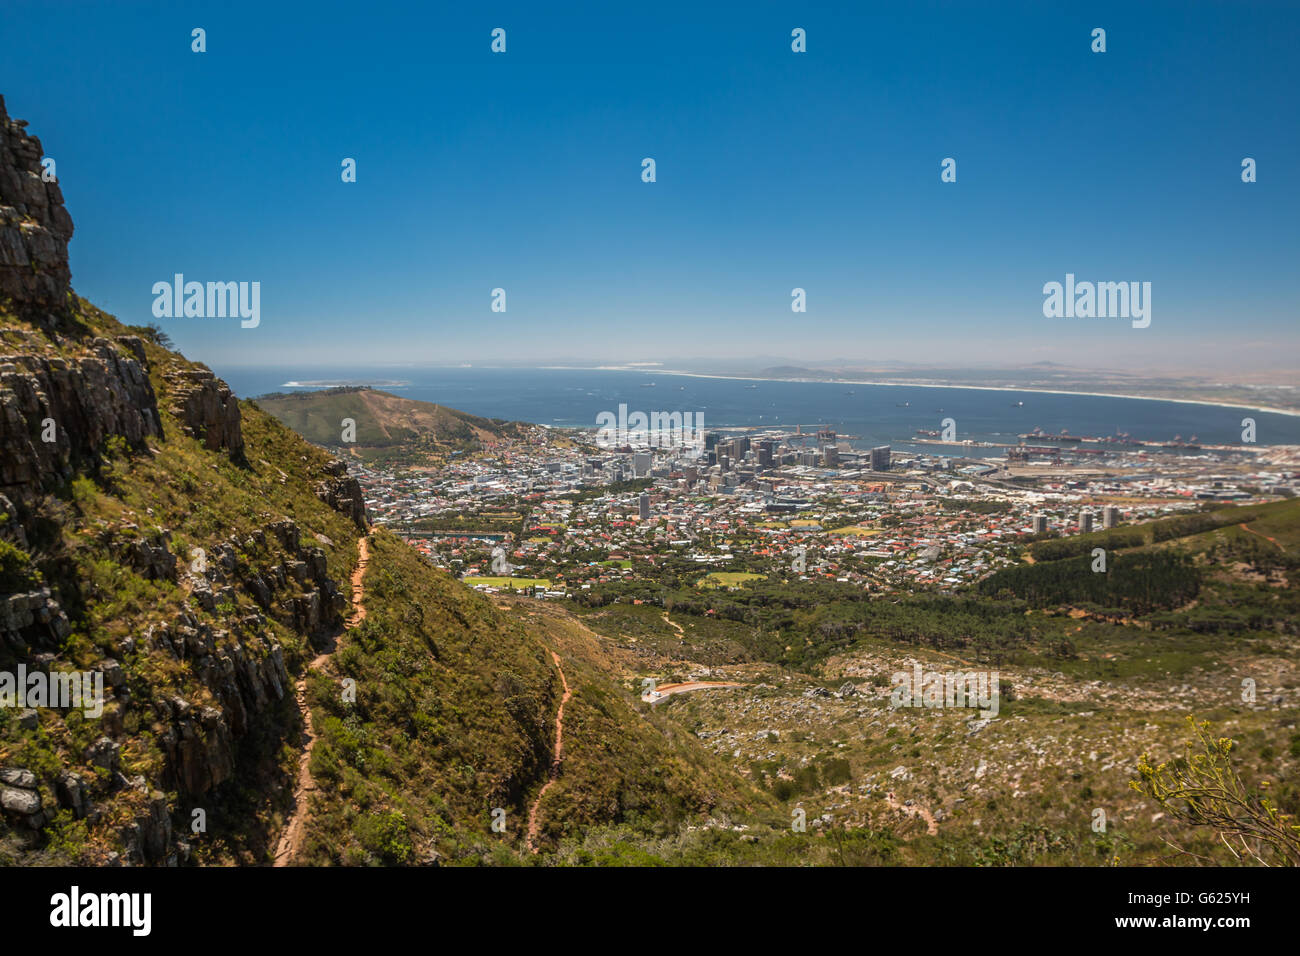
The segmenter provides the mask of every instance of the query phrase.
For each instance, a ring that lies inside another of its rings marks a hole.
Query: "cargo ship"
[[[1095,439],[1099,443],[1115,447],[1144,447],[1146,443],[1140,440],[1133,438],[1129,433],[1117,431],[1114,435]]]
[[[1036,427],[1031,432],[1018,435],[1022,441],[1039,441],[1063,443],[1078,443],[1084,441],[1082,437],[1069,435],[1065,428],[1058,434],[1046,433],[1040,427]]]

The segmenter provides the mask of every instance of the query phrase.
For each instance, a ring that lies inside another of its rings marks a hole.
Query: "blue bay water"
[[[529,368],[350,368],[214,368],[241,397],[304,390],[287,382],[369,383],[400,396],[445,405],[474,415],[558,426],[595,427],[597,414],[626,404],[629,411],[703,413],[706,429],[743,426],[794,430],[795,425],[828,425],[858,446],[890,443],[906,447],[919,429],[940,430],[943,418],[954,418],[959,439],[1015,443],[1017,436],[1038,426],[1051,433],[1066,430],[1073,435],[1106,436],[1126,431],[1139,440],[1164,441],[1196,435],[1203,444],[1239,443],[1244,416],[1255,418],[1259,444],[1300,444],[1300,417],[1198,404],[1136,399],[963,388],[765,381],[695,377],[653,371]],[[1000,457],[994,448],[973,453]]]

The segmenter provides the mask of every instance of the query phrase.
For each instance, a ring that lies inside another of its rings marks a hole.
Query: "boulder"
[[[33,816],[40,813],[42,809],[41,799],[38,793],[32,790],[5,786],[0,786],[0,805],[5,811],[26,817]]]
[[[36,775],[31,770],[7,768],[8,769],[0,769],[0,784],[32,790],[36,790],[38,783]]]
[[[71,810],[75,818],[80,819],[87,815],[90,803],[84,779],[77,773],[65,770],[58,775],[55,787],[56,796],[61,807]]]
[[[121,745],[116,743],[106,736],[101,736],[87,750],[85,756],[87,761],[93,765],[110,772],[117,771],[120,759]]]

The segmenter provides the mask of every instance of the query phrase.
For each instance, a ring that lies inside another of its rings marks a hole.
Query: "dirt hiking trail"
[[[938,824],[931,811],[914,802],[909,806],[899,800],[891,790],[886,795],[885,799],[890,808],[897,812],[901,812],[909,816],[919,817],[925,822],[929,836],[938,834]]]
[[[1245,522],[1241,522],[1238,527],[1269,542],[1285,553],[1286,549],[1276,539],[1270,536],[1251,528]]]
[[[530,808],[528,821],[527,844],[530,851],[535,854],[539,852],[536,840],[540,824],[538,817],[541,802],[544,795],[557,779],[560,771],[563,752],[563,717],[565,704],[571,699],[571,692],[558,654],[552,650],[551,654],[563,686],[563,694],[557,710],[555,730],[555,750],[548,781],[542,787]]]
[[[294,793],[294,812],[282,833],[276,850],[274,866],[279,867],[290,865],[300,849],[306,831],[308,794],[316,789],[310,770],[310,759],[317,737],[306,698],[307,677],[310,672],[320,670],[330,658],[337,648],[337,638],[331,638],[325,650],[314,658],[295,685],[296,697],[299,709],[303,716],[306,742],[299,759],[299,771]],[[366,618],[363,580],[369,557],[369,538],[364,536],[358,540],[359,561],[351,577],[352,599],[352,610],[345,624],[345,629],[356,627]]]

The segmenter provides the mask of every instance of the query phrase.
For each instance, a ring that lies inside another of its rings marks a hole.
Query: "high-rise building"
[[[647,520],[650,516],[650,498],[648,493],[642,493],[639,497],[639,516],[641,520]]]
[[[1080,533],[1090,533],[1093,529],[1093,513],[1090,511],[1081,511],[1079,517],[1079,529]]]
[[[872,471],[886,471],[890,470],[891,464],[891,446],[887,445],[883,445],[872,448],[870,454],[870,466]]]
[[[824,466],[830,468],[838,466],[839,460],[839,451],[837,446],[832,443],[823,447],[822,452]]]
[[[1102,514],[1103,520],[1103,529],[1109,529],[1118,525],[1120,521],[1120,509],[1114,506],[1106,506],[1103,510]]]
[[[1044,514],[1037,514],[1033,516],[1033,533],[1038,534],[1045,533],[1048,529],[1048,517]]]
[[[634,476],[638,478],[646,477],[649,473],[653,456],[648,452],[639,452],[634,455],[633,466]]]

